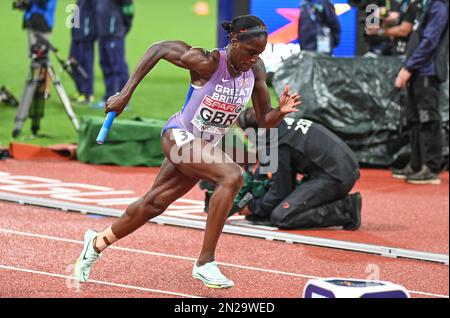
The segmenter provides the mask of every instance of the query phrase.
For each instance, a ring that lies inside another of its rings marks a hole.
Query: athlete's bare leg
[[[229,211],[232,207],[233,201],[243,184],[242,169],[220,150],[215,148],[213,153],[210,153],[211,145],[204,141],[196,140],[197,150],[193,142],[185,146],[190,151],[192,159],[194,153],[201,153],[202,158],[209,163],[188,161],[174,164],[170,162],[171,151],[179,149],[171,136],[171,129],[163,135],[162,145],[167,158],[163,163],[154,184],[145,196],[128,206],[124,214],[112,224],[109,235],[113,236],[113,242],[126,236],[135,231],[151,219],[163,213],[168,206],[186,193],[201,179],[216,183],[216,189],[210,200],[209,209],[201,253],[198,259],[198,266],[215,260],[215,250]],[[98,243],[103,244],[102,239]]]
[[[197,178],[188,177],[182,173],[170,162],[166,159],[161,166],[159,173],[154,183],[149,191],[141,198],[128,206],[124,214],[116,221],[112,224],[111,229],[115,236],[120,239],[133,232],[139,228],[151,219],[161,214],[166,210],[168,206],[186,193],[198,182]]]
[[[159,173],[153,185],[146,195],[129,206],[123,215],[109,227],[100,233],[90,230],[86,231],[84,238],[84,247],[75,265],[74,272],[75,277],[81,282],[85,282],[88,280],[93,264],[98,258],[100,253],[110,245],[139,228],[151,219],[161,214],[170,204],[183,195],[197,183],[199,179],[183,175],[170,161],[165,160],[162,165]]]
[[[131,233],[153,218],[164,212],[170,204],[190,190],[197,183],[200,178],[216,184],[216,190],[211,198],[201,253],[192,272],[193,277],[203,281],[207,287],[224,288],[232,287],[234,283],[221,274],[216,265],[210,262],[215,261],[215,250],[226,219],[235,197],[243,183],[242,169],[221,151],[203,140],[195,139],[179,148],[172,138],[172,130],[167,130],[163,136],[162,145],[167,158],[163,163],[154,184],[146,195],[129,206],[124,214],[109,227],[100,233],[90,230],[86,231],[84,238],[84,247],[75,265],[74,272],[75,277],[81,282],[86,282],[89,277],[93,264],[98,258],[100,253],[111,244]],[[175,160],[180,152],[186,152],[188,156],[187,160]],[[192,157],[199,160],[188,160]],[[200,158],[194,157],[200,154]]]
[[[193,180],[202,179],[212,182],[216,184],[216,189],[210,200],[204,238],[201,252],[197,262],[199,266],[214,260],[215,250],[229,211],[232,207],[233,201],[243,184],[243,171],[235,162],[219,149],[215,148],[213,153],[210,152],[212,146],[205,141],[195,140],[198,142],[192,142],[185,146],[183,150],[188,150],[191,154],[190,159],[196,152],[197,156],[201,153],[203,160],[209,163],[201,162],[184,162],[175,164],[176,168],[186,176],[190,176]],[[175,142],[171,137],[171,132],[169,129],[163,136],[163,150],[170,161],[170,154],[176,146]]]

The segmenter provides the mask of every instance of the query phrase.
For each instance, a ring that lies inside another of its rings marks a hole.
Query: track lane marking
[[[235,268],[251,270],[275,274],[311,279],[318,279],[325,278],[327,277],[314,276],[274,270],[242,265],[228,263],[222,262],[217,262],[218,264]],[[12,234],[20,236],[36,237],[39,238],[52,240],[83,245],[85,243],[82,241],[76,240],[52,236],[19,231],[4,228],[0,228],[0,233]],[[154,252],[143,250],[128,248],[117,246],[111,246],[107,249],[119,250],[134,253],[144,254],[148,255],[172,258],[176,259],[192,261],[196,261],[197,258]],[[449,295],[444,295],[425,292],[408,290],[409,293],[421,295],[432,296],[442,298],[449,298]]]
[[[108,249],[118,250],[123,251],[142,254],[171,258],[190,261],[196,261],[198,258],[162,253],[149,251],[116,246],[109,246]],[[216,263],[226,266],[244,269],[266,272],[274,274],[280,274],[284,275],[297,277],[311,279],[320,278],[320,277],[308,275],[287,272],[275,270],[254,267],[221,262]],[[0,228],[0,232],[23,236],[35,237],[39,238],[52,240],[83,245],[85,243],[82,241],[51,236],[32,233],[26,232],[17,231],[8,229]]]
[[[174,292],[161,290],[129,285],[103,281],[93,280],[88,280],[89,283],[92,283],[117,287],[123,288],[143,291],[170,295],[174,296],[178,296],[190,298],[200,298],[202,297],[192,295]],[[39,271],[28,269],[10,266],[2,265],[0,263],[0,269],[10,270],[24,272],[28,273],[41,275],[72,280],[76,281],[76,277],[47,272]]]

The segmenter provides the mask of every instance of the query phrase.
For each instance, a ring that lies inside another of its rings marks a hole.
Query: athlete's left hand
[[[279,101],[279,111],[284,115],[286,115],[293,112],[297,112],[298,111],[297,106],[298,106],[302,103],[300,99],[301,99],[300,95],[296,93],[292,95],[289,94],[289,88],[290,88],[289,84],[287,84],[284,89],[283,93],[280,98]]]

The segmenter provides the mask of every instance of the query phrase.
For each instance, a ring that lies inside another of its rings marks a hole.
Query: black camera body
[[[30,8],[32,4],[31,1],[32,0],[15,0],[13,3],[13,9],[21,10],[24,11]]]
[[[31,46],[30,51],[30,56],[33,61],[38,62],[43,62],[48,61],[49,57],[49,50],[50,50],[49,46],[46,42],[38,40],[36,43]]]

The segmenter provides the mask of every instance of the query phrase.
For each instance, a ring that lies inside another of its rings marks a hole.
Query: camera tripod
[[[20,134],[24,122],[29,115],[32,120],[31,130],[34,135],[36,135],[40,128],[40,121],[43,116],[44,107],[46,96],[46,84],[48,77],[53,84],[64,107],[67,114],[72,122],[73,126],[77,131],[79,128],[79,124],[76,115],[73,110],[69,99],[53,67],[48,58],[40,60],[33,60],[31,64],[29,73],[20,103],[19,104],[15,120],[15,126],[11,135],[15,138]]]

